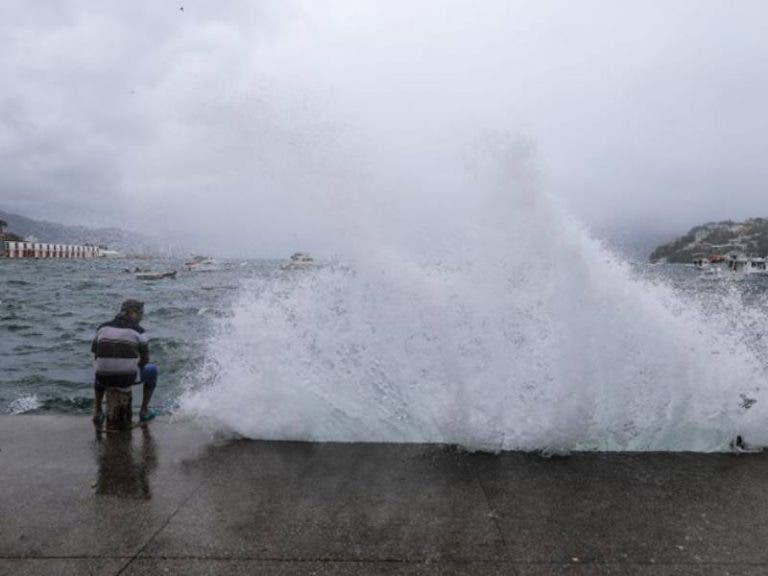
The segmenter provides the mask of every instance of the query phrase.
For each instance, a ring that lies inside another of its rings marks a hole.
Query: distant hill
[[[116,228],[90,228],[82,226],[70,226],[46,221],[36,220],[19,215],[0,210],[0,220],[5,220],[8,224],[7,231],[23,238],[31,235],[37,238],[39,242],[69,244],[86,244],[105,245],[112,249],[128,254],[152,254],[157,253],[157,244],[145,236],[132,232]]]
[[[693,228],[684,235],[671,242],[659,246],[651,253],[650,262],[690,263],[696,257],[711,257],[717,255],[725,255],[730,252],[738,252],[748,256],[754,256],[765,257],[768,253],[768,219],[760,218],[754,218],[741,222],[727,221],[707,223]]]

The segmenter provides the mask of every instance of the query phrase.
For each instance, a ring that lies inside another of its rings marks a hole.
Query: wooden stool
[[[132,425],[132,394],[130,388],[107,387],[105,396],[106,404],[106,428],[112,430],[117,430],[130,429]]]

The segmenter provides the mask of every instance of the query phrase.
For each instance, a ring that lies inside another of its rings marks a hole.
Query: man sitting
[[[139,415],[140,421],[145,422],[154,418],[156,414],[148,408],[157,381],[158,371],[155,365],[149,363],[149,353],[148,340],[143,329],[139,324],[143,317],[144,303],[137,300],[129,299],[123,302],[119,313],[114,319],[99,326],[91,348],[95,356],[95,402],[93,418],[95,424],[101,424],[105,418],[102,408],[103,399],[107,387],[117,387],[129,389],[134,384],[143,383],[143,397]]]

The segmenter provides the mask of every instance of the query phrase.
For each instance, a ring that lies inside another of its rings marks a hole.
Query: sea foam
[[[220,429],[249,438],[324,441],[439,442],[486,450],[722,450],[738,433],[755,444],[768,442],[764,393],[765,368],[733,318],[743,313],[741,303],[731,302],[727,318],[694,299],[686,299],[664,284],[639,278],[628,265],[594,239],[544,195],[523,185],[510,192],[495,182],[479,185],[474,210],[432,235],[426,249],[361,239],[342,261],[306,270],[277,271],[270,277],[250,281],[243,288],[230,317],[222,319],[208,347],[205,371],[181,398],[180,411],[203,419]]]

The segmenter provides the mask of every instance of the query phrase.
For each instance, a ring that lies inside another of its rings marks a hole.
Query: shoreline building
[[[10,241],[2,240],[0,243],[0,258],[21,258],[44,259],[87,259],[99,257],[103,255],[104,250],[97,246],[85,245],[52,244],[47,243],[20,241]]]

